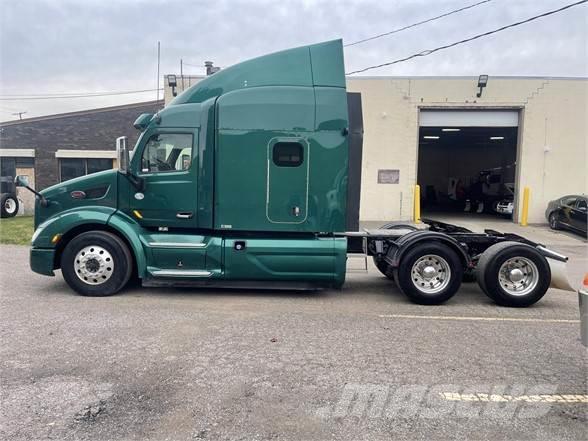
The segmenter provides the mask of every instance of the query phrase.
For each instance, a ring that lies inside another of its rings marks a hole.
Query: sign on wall
[[[399,169],[379,169],[378,172],[378,184],[399,184]]]

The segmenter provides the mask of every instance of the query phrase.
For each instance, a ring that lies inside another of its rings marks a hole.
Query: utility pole
[[[159,79],[160,71],[160,41],[158,41],[157,46],[157,76],[156,91],[157,96],[155,101],[159,101],[159,91],[160,77]]]
[[[22,115],[28,113],[25,111],[21,112],[16,112],[11,114],[13,115],[17,115],[19,116],[19,120],[23,120]]]
[[[184,87],[183,67],[183,59],[180,59],[180,70],[181,78],[182,92],[183,92],[185,88]]]

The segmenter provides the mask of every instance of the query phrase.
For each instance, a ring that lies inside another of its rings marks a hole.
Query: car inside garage
[[[512,218],[516,191],[516,167],[518,136],[518,110],[462,110],[426,109],[420,111],[419,128],[419,143],[417,181],[421,189],[421,202],[422,212],[425,217],[430,213],[463,213],[469,216],[491,215],[505,218]]]

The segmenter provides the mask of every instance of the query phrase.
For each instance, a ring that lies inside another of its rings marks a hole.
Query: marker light
[[[133,210],[133,214],[139,219],[142,219],[143,217],[141,213],[137,210]]]

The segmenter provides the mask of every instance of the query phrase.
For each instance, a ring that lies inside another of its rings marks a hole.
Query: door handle
[[[176,218],[181,219],[189,219],[193,217],[193,213],[191,212],[179,212],[176,214]]]

